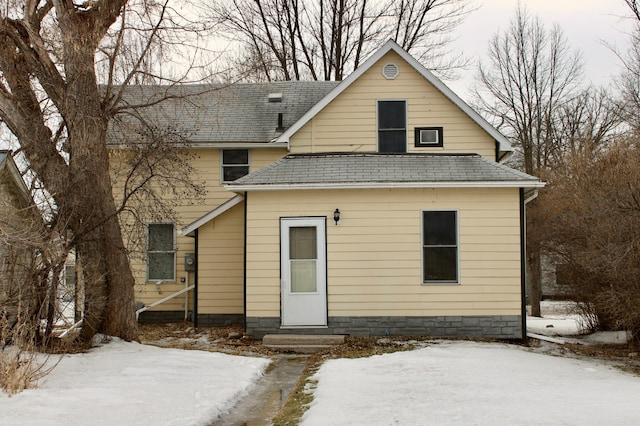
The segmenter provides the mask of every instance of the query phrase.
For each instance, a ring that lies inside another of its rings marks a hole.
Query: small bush
[[[20,311],[15,315],[9,312],[6,306],[0,312],[0,340],[3,344],[0,354],[0,388],[10,395],[35,386],[39,379],[47,375],[57,364],[49,364],[49,355],[39,354],[36,349],[33,328],[26,326],[20,315]]]

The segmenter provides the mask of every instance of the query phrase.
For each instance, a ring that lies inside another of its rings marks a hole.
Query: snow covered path
[[[359,359],[339,359],[326,362],[314,377],[318,382],[311,407],[303,417],[303,426],[326,425],[586,425],[640,425],[640,378],[595,362],[556,357],[529,352],[523,348],[497,343],[453,342],[439,342],[422,349]]]
[[[208,424],[234,405],[237,400],[245,395],[254,382],[259,378],[270,361],[266,359],[245,357],[200,351],[159,348],[135,343],[128,343],[116,340],[83,354],[66,355],[52,373],[44,378],[36,389],[30,389],[10,397],[0,391],[0,422],[3,426],[32,425],[191,425]]]

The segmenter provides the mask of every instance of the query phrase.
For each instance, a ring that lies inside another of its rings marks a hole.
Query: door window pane
[[[290,259],[317,259],[317,242],[316,227],[292,227],[289,229],[290,249]]]
[[[316,260],[291,260],[291,293],[306,292],[317,292],[317,287]]]
[[[310,227],[293,227],[289,228],[289,242],[291,273],[291,293],[304,292],[313,292],[317,291],[317,276],[316,272],[317,256],[317,228],[312,226]]]

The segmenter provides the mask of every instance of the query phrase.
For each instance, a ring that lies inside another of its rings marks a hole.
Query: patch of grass
[[[622,371],[638,376],[640,376],[640,366],[638,365],[618,365],[615,367],[619,369]]]
[[[301,417],[308,409],[310,404],[313,400],[313,394],[309,388],[315,388],[317,382],[311,378],[325,361],[330,359],[347,358],[360,358],[414,349],[419,340],[425,341],[425,338],[367,338],[347,337],[344,344],[334,346],[324,351],[311,355],[308,360],[304,371],[284,405],[272,421],[274,426],[287,426],[299,424]]]
[[[615,367],[623,371],[640,376],[640,360],[637,355],[640,349],[638,342],[632,342],[628,345],[585,345],[571,344],[565,345],[566,349],[565,353],[569,352],[575,356],[579,356],[592,359],[597,359],[611,364]]]
[[[313,401],[313,397],[312,393],[308,391],[306,387],[308,383],[314,386],[318,383],[310,379],[317,370],[318,367],[311,368],[308,364],[303,373],[299,379],[284,405],[271,422],[275,426],[283,426],[298,425],[301,417],[308,410],[309,404]]]

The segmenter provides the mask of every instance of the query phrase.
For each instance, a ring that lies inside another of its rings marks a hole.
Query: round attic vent
[[[382,72],[383,76],[387,79],[394,79],[398,76],[399,72],[398,66],[396,64],[392,63],[388,63],[382,67]]]

